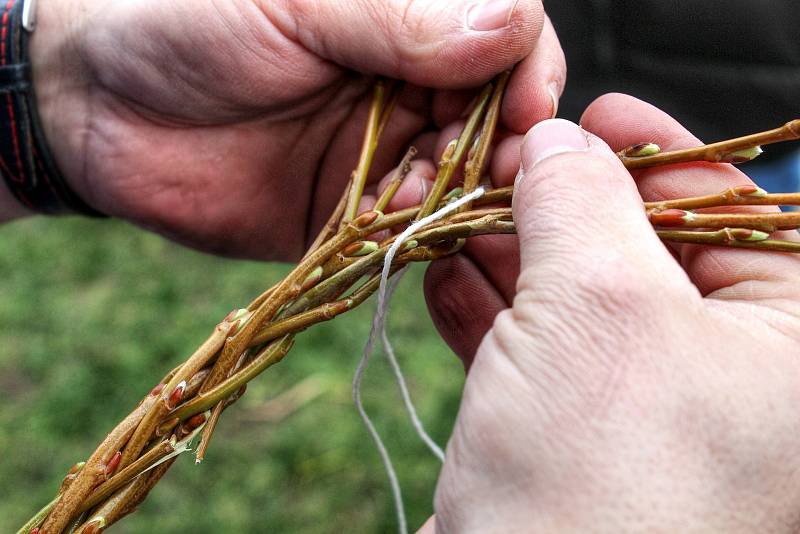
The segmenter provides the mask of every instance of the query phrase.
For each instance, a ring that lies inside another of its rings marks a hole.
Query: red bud
[[[693,218],[693,213],[678,209],[668,209],[661,211],[654,211],[649,214],[649,218],[652,224],[658,226],[673,227],[682,226]]]
[[[107,464],[104,472],[105,478],[111,477],[117,469],[119,465],[122,455],[122,451],[117,451],[112,457]]]
[[[356,257],[365,256],[374,252],[379,248],[378,242],[370,241],[357,241],[349,245],[342,250],[342,255],[346,257]]]
[[[187,432],[191,432],[200,426],[205,423],[207,418],[205,413],[194,415],[194,416],[185,421],[184,428]]]
[[[757,198],[766,196],[767,192],[761,188],[755,185],[745,185],[741,186],[738,186],[733,189],[734,193],[739,196],[744,196],[755,197]]]
[[[319,266],[310,273],[304,281],[302,285],[302,291],[306,291],[314,286],[321,280],[324,270],[322,266]]]
[[[181,401],[187,385],[185,380],[179,383],[172,392],[167,400],[166,405],[169,410],[174,409]]]
[[[738,241],[747,241],[756,242],[765,240],[769,238],[769,233],[757,230],[739,228],[728,229],[728,234],[734,239]]]

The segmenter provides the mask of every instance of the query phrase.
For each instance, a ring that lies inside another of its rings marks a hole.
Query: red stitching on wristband
[[[6,173],[10,175],[13,174],[3,158],[1,154],[0,157],[0,166]]]
[[[6,65],[6,44],[7,30],[9,15],[10,10],[13,5],[14,0],[9,0],[4,9],[4,12],[2,20],[2,41],[0,44],[0,50],[2,50],[2,65]]]
[[[35,162],[41,175],[51,191],[56,197],[60,197],[60,196],[50,179],[48,174],[35,146],[34,146],[32,151],[35,159]]]
[[[11,94],[9,92],[6,97],[9,116],[11,124],[12,139],[19,172],[19,176],[9,173],[12,180],[22,183],[25,182],[25,175],[24,168],[22,164],[19,141]],[[8,28],[9,14],[14,5],[16,0],[9,0],[5,7],[5,11],[2,20],[2,44],[0,47],[1,65],[6,66],[7,60],[6,39],[8,32]]]

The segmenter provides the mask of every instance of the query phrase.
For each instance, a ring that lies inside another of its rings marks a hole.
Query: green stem
[[[511,72],[507,70],[497,78],[496,86],[491,97],[481,131],[477,139],[479,143],[465,165],[463,194],[469,194],[477,188],[487,160],[488,152],[491,147],[500,113],[504,94]],[[468,211],[471,207],[471,203],[463,206],[460,211]]]
[[[429,215],[435,211],[446,191],[454,173],[462,161],[471,145],[492,93],[492,83],[485,86],[477,100],[475,107],[471,113],[464,128],[459,137],[452,154],[444,154],[433,187],[422,205],[416,218],[421,219]]]
[[[384,103],[385,83],[379,79],[374,86],[372,100],[358,164],[352,175],[352,186],[350,190],[341,223],[343,225],[356,217],[369,171],[378,143],[379,124],[381,119],[381,111]]]
[[[60,495],[57,495],[55,498],[41,509],[18,530],[16,534],[28,534],[33,529],[41,525],[41,524],[50,512],[59,499]]]
[[[294,335],[288,335],[275,341],[260,351],[253,360],[238,373],[203,394],[199,394],[166,416],[167,419],[174,417],[184,420],[192,416],[210,409],[218,402],[231,396],[242,386],[257,376],[267,368],[281,361],[293,344]]]

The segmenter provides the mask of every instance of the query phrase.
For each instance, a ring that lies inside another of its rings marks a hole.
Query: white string
[[[369,358],[373,351],[377,334],[381,332],[385,339],[385,321],[390,298],[399,280],[399,276],[390,286],[388,282],[394,257],[407,239],[421,228],[444,217],[464,205],[482,196],[486,190],[480,187],[474,191],[447,205],[428,216],[412,224],[396,238],[385,256],[378,293],[376,310],[369,335],[353,378],[353,398],[358,412],[379,453],[389,480],[394,500],[400,534],[407,534],[407,523],[399,481],[387,450],[372,421],[365,410],[361,396],[361,383]],[[408,393],[401,372],[399,382],[405,398]],[[393,361],[394,353],[391,349],[386,351],[389,359]],[[414,414],[412,421],[420,422],[411,404],[411,410]],[[433,443],[423,429],[420,438],[424,435]],[[419,433],[421,422],[419,427],[415,424]],[[393,367],[397,363],[395,357]]]
[[[444,452],[440,446],[432,439],[425,429],[423,424],[417,413],[409,392],[404,375],[400,367],[393,347],[387,334],[385,321],[381,332],[381,339],[384,352],[391,366],[401,393],[406,410],[413,425],[419,437],[426,445],[432,453],[440,462],[444,462],[445,456]],[[399,281],[400,275],[404,274],[407,267],[395,275]],[[388,319],[388,309],[386,315]]]

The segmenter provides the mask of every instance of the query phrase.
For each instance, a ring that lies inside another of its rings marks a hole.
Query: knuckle
[[[642,270],[632,264],[630,259],[618,254],[601,259],[594,258],[593,263],[587,262],[584,268],[572,281],[573,300],[581,303],[587,313],[594,315],[599,313],[608,322],[623,323],[638,322],[653,312],[655,286]]]
[[[386,31],[387,38],[390,40],[397,71],[403,77],[411,77],[420,66],[435,60],[439,56],[443,40],[441,36],[430,33],[429,28],[433,19],[442,23],[442,13],[436,10],[436,2],[413,0],[406,0],[392,4],[385,17],[387,26]]]
[[[629,258],[621,254],[611,252],[604,258],[589,257],[576,259],[575,255],[562,252],[549,255],[547,264],[538,267],[536,272],[526,271],[521,274],[518,284],[519,295],[514,304],[532,305],[547,309],[554,317],[554,324],[569,323],[585,319],[608,328],[613,324],[628,324],[642,321],[656,313],[659,299],[654,295],[662,293],[648,274]]]

